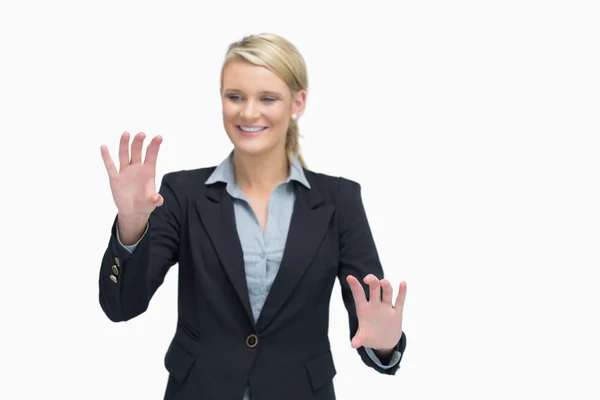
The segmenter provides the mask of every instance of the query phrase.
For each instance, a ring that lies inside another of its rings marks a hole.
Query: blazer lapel
[[[259,332],[264,330],[274,317],[280,310],[299,282],[311,262],[318,247],[322,240],[330,222],[334,207],[328,204],[324,204],[324,198],[313,183],[310,190],[302,185],[296,183],[296,198],[281,265],[268,295],[257,322],[257,328]]]
[[[197,209],[220,260],[241,302],[252,325],[255,323],[250,304],[241,245],[237,231],[233,206],[233,200],[225,190],[225,184],[217,183],[206,188],[206,197],[197,201]]]

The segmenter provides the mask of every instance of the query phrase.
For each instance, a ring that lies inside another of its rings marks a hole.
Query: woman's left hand
[[[359,325],[358,329],[351,342],[353,348],[368,347],[374,350],[387,351],[393,349],[400,340],[402,333],[402,318],[407,289],[406,282],[401,282],[398,295],[394,305],[392,305],[393,289],[389,281],[385,279],[380,280],[370,273],[363,280],[365,284],[369,285],[370,293],[368,302],[363,287],[355,277],[350,275],[346,278],[353,294]]]

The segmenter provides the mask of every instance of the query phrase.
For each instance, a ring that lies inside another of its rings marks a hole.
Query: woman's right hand
[[[163,138],[159,135],[153,138],[147,148],[144,162],[142,164],[142,152],[145,135],[142,131],[134,137],[131,146],[131,155],[129,151],[129,143],[130,135],[127,131],[121,135],[119,150],[119,168],[118,172],[106,146],[101,145],[101,152],[108,174],[113,198],[118,211],[119,221],[139,221],[145,223],[154,209],[162,205],[164,200],[156,190],[155,178],[156,174],[156,164],[159,148]]]

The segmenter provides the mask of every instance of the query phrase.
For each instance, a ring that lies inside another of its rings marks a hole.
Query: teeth
[[[260,131],[264,129],[264,127],[250,127],[240,126],[240,129],[247,132],[256,132]]]

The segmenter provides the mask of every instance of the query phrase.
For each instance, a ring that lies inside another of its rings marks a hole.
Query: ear
[[[306,90],[302,89],[303,90],[298,91],[294,97],[292,107],[292,113],[297,115],[299,117],[303,112],[305,108],[306,102],[307,93]]]

